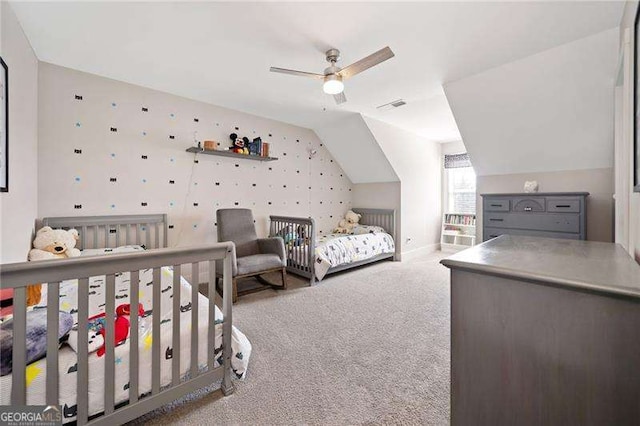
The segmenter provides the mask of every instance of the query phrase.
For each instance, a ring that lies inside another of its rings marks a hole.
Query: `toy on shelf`
[[[234,145],[228,149],[233,152],[239,154],[248,155],[249,153],[248,147],[249,141],[248,137],[239,138],[236,133],[230,134],[230,138],[233,144]]]

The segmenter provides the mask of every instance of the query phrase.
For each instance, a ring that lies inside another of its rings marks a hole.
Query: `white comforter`
[[[139,319],[139,390],[142,395],[151,390],[152,315],[159,313],[152,305],[152,270],[140,271],[139,299],[147,314]],[[172,342],[172,321],[173,271],[166,267],[161,270],[161,348],[161,386],[171,384]],[[63,408],[64,422],[72,421],[76,417],[77,353],[64,343],[59,350],[60,404]],[[181,376],[185,376],[190,367],[191,339],[191,308],[192,286],[181,276],[181,331],[180,364]],[[94,352],[89,355],[89,415],[104,412],[104,356],[100,357]],[[27,365],[27,405],[45,404],[46,386],[46,358]],[[115,402],[119,403],[128,400],[129,374],[129,340],[115,348]],[[232,336],[232,368],[238,379],[245,375],[251,353],[251,345],[243,333],[233,327]],[[200,294],[198,299],[199,337],[198,355],[199,367],[207,367],[207,350],[208,299]],[[89,316],[104,312],[105,277],[92,277],[89,283]],[[70,312],[77,322],[77,280],[62,282],[60,286],[60,310]],[[116,276],[116,306],[129,302],[129,273],[124,273]],[[217,365],[221,361],[222,325],[222,312],[215,306],[215,344]],[[11,375],[0,377],[0,405],[10,405]],[[43,288],[42,304],[33,308],[38,309],[46,306],[46,284]]]

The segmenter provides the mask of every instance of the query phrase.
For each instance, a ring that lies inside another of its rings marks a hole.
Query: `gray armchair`
[[[256,233],[254,220],[251,209],[243,209],[220,209],[216,211],[218,238],[218,242],[229,241],[234,242],[234,249],[232,253],[233,297],[233,302],[237,301],[237,296],[255,291],[255,289],[238,294],[237,285],[237,279],[254,276],[264,284],[272,285],[261,279],[260,275],[271,272],[279,271],[282,275],[282,286],[277,288],[287,289],[286,274],[286,258],[284,242],[281,237],[267,238],[258,238]],[[218,274],[222,272],[222,267],[217,267]]]

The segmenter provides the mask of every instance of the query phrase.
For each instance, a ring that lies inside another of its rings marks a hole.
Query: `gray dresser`
[[[504,235],[458,253],[441,261],[451,272],[451,426],[513,425],[524,426],[606,425],[640,426],[640,267],[619,244]]]
[[[494,194],[480,194],[483,198],[483,242],[504,234],[582,240],[586,240],[586,197],[590,194],[586,192],[564,192],[562,193],[516,193]]]

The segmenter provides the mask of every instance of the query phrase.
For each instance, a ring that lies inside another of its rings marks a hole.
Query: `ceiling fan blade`
[[[281,68],[273,67],[271,67],[270,70],[272,72],[280,73],[298,76],[304,77],[308,77],[316,79],[324,79],[325,76],[321,74],[312,73],[308,72],[293,70]]]
[[[370,68],[395,56],[392,50],[388,46],[352,64],[344,68],[337,73],[345,79],[349,78]]]
[[[339,105],[346,102],[347,100],[343,90],[341,93],[333,95],[335,102]]]

